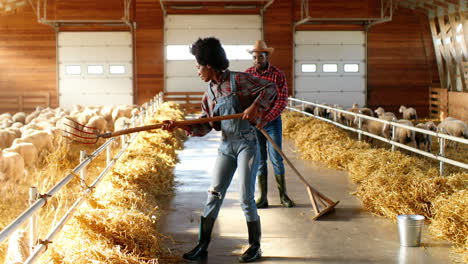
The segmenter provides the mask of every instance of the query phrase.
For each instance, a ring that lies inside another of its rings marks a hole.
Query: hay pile
[[[79,208],[74,217],[55,240],[47,252],[41,259],[40,263],[160,263],[163,259],[164,263],[172,263],[179,258],[170,256],[163,248],[163,237],[159,234],[157,224],[162,212],[158,206],[161,196],[171,194],[173,186],[173,169],[177,161],[176,150],[181,148],[185,137],[184,133],[180,131],[172,133],[161,130],[155,130],[146,132],[142,132],[90,196],[87,202]],[[183,119],[183,114],[174,104],[166,103],[159,109],[154,118],[145,121],[149,124],[166,119]]]
[[[372,148],[369,144],[352,139],[345,131],[325,122],[296,113],[284,113],[283,118],[283,133],[286,138],[294,139],[302,158],[322,162],[331,168],[348,171],[353,183],[357,183],[357,189],[354,193],[362,202],[364,208],[374,214],[394,219],[400,214],[423,214],[432,223],[431,230],[436,237],[453,241],[458,247],[464,247],[463,252],[468,257],[467,241],[468,233],[468,210],[467,201],[468,173],[459,169],[451,168],[452,174],[444,177],[439,177],[437,164],[416,156],[410,156],[397,151],[393,152],[389,150],[378,148]]]

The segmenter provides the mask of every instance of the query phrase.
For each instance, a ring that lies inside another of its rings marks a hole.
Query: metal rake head
[[[70,118],[66,117],[67,121],[62,124],[66,127],[62,127],[61,130],[63,132],[62,136],[70,140],[69,143],[75,143],[73,142],[84,144],[96,144],[100,136],[98,128],[83,125]]]

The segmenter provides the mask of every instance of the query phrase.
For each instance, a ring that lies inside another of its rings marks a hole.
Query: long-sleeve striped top
[[[264,113],[254,124],[265,123],[264,117],[270,109],[274,102],[277,96],[277,90],[275,84],[267,80],[259,78],[243,72],[235,72],[235,78],[237,94],[241,107],[241,112],[253,104],[257,104],[257,112]],[[211,90],[216,98],[227,96],[231,93],[230,77],[233,72],[227,70],[222,73],[220,82],[217,84],[210,82],[207,88]],[[220,130],[221,122],[211,122],[197,125],[192,125],[190,133],[193,136],[204,136],[212,130],[210,129]],[[208,90],[206,90],[202,98],[202,114],[199,118],[213,117],[213,112],[216,102],[209,97]]]
[[[288,88],[285,76],[283,72],[276,67],[269,64],[268,68],[262,72],[258,72],[255,67],[248,68],[245,72],[266,80],[276,83],[278,95],[277,99],[267,115],[266,114],[265,118],[268,122],[273,120],[277,118],[285,108],[288,102]]]

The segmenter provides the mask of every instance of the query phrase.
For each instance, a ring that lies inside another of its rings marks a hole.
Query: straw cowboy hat
[[[254,48],[250,50],[246,50],[250,53],[257,52],[266,52],[270,55],[273,53],[274,49],[275,48],[269,47],[268,47],[266,43],[262,40],[257,40],[253,47]]]

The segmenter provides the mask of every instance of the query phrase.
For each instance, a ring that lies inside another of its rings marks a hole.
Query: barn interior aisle
[[[269,168],[269,197],[270,209],[258,209],[262,222],[262,236],[261,245],[263,252],[261,263],[346,263],[449,263],[450,243],[431,240],[423,230],[422,247],[411,248],[399,247],[397,224],[388,219],[374,216],[362,210],[358,199],[350,194],[356,189],[347,179],[346,172],[327,169],[322,164],[298,159],[293,142],[286,140],[283,147],[285,153],[313,187],[335,200],[341,200],[334,212],[314,221],[312,209],[305,187],[293,173],[290,167],[286,167],[288,192],[297,205],[293,208],[285,208],[280,205],[278,192],[274,183],[272,167]],[[162,225],[162,232],[172,237],[175,243],[171,247],[172,252],[179,255],[192,249],[197,240],[199,220],[206,198],[211,179],[210,173],[215,162],[221,133],[212,132],[203,138],[192,137],[186,141],[184,150],[179,154],[180,162],[175,169],[176,185],[175,195],[169,204],[170,212],[165,218]],[[247,229],[244,216],[239,204],[238,182],[236,175],[228,191],[213,231],[213,237],[208,250],[208,258],[200,263],[237,263],[237,257],[247,248]]]

